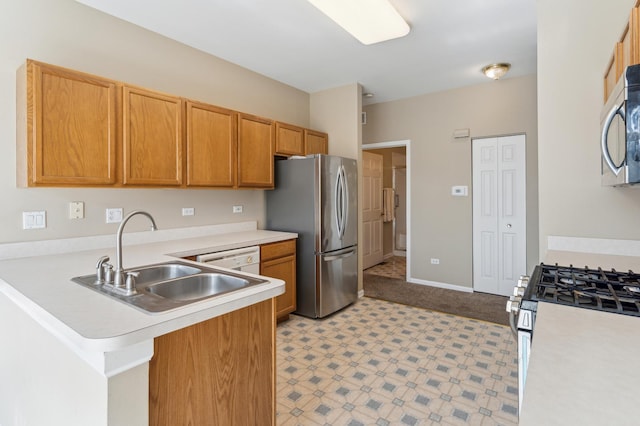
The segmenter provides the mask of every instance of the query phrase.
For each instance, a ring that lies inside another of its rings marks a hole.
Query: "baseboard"
[[[386,260],[394,257],[394,253],[392,252],[393,253],[384,254],[383,256],[383,260]]]
[[[473,292],[473,288],[437,282],[407,277],[407,282],[434,287],[464,292],[471,293]]]
[[[364,290],[362,289],[358,291],[358,298],[360,298],[364,297]]]
[[[407,253],[406,250],[394,250],[393,252],[393,256],[402,257],[407,257]]]

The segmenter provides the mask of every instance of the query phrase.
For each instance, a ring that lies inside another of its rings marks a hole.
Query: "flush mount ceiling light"
[[[369,92],[367,92],[362,94],[363,98],[370,98],[374,97],[374,94]]]
[[[504,76],[509,70],[512,64],[506,63],[497,63],[495,64],[491,64],[486,66],[482,68],[482,73],[493,80],[497,80]]]
[[[307,0],[362,43],[368,45],[404,36],[409,33],[410,27],[387,0]]]

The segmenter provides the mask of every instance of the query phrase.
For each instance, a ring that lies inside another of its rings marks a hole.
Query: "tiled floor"
[[[283,425],[517,425],[517,349],[508,327],[363,297],[354,305],[323,320],[311,320],[297,315],[277,327],[277,425]]]
[[[395,256],[388,259],[379,264],[367,269],[366,268],[366,272],[371,274],[378,275],[390,278],[401,279],[406,279],[406,258],[404,257]]]

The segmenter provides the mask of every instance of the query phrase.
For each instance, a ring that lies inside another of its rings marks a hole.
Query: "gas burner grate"
[[[529,300],[542,301],[631,315],[640,316],[640,275],[632,271],[620,272],[615,270],[591,269],[587,267],[581,268],[570,266],[548,265],[543,263],[536,267],[525,296]]]

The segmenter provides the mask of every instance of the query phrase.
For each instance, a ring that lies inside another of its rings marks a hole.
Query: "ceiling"
[[[305,0],[76,0],[99,10],[310,93],[357,82],[363,85],[363,91],[373,93],[375,97],[363,100],[364,105],[487,82],[479,70],[485,65],[497,62],[509,62],[513,67],[504,79],[536,73],[536,21],[535,0],[389,0],[412,28],[406,37],[367,46],[363,45]]]

